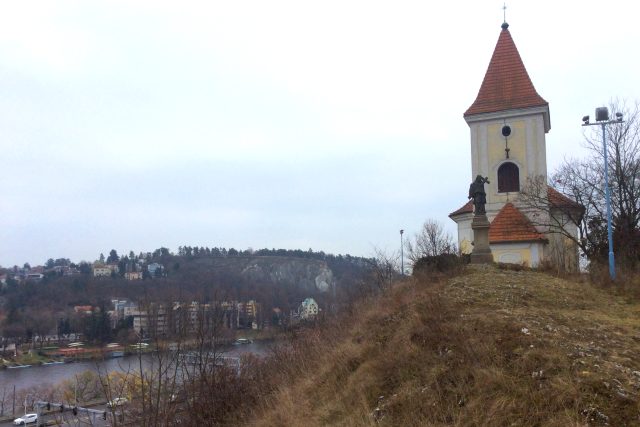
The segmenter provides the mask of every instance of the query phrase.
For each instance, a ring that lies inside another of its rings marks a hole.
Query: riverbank
[[[0,358],[0,369],[23,368],[34,366],[42,365],[46,363],[54,363],[60,361],[35,352],[26,352],[28,353],[21,354],[16,357],[8,358]]]
[[[69,348],[53,347],[48,347],[40,349],[30,349],[25,352],[19,352],[14,356],[0,358],[0,369],[22,369],[36,366],[66,363],[78,361],[97,360],[101,360],[119,357],[132,354],[151,352],[155,349],[151,346],[140,347],[140,345],[126,347],[118,345],[115,347],[110,345],[103,347],[88,347],[84,348],[74,347]]]
[[[86,371],[97,372],[103,374],[109,372],[129,372],[140,368],[140,359],[138,354],[130,354],[130,355],[118,358],[94,360],[79,360],[72,363],[48,364],[33,364],[27,368],[4,369],[0,370],[0,401],[3,400],[3,392],[7,395],[11,394],[15,385],[18,394],[22,391],[31,390],[44,400],[47,390],[57,388],[64,380],[72,380]],[[225,355],[232,357],[241,357],[246,354],[251,354],[261,357],[269,356],[272,343],[271,339],[257,339],[249,344],[225,346],[222,350]],[[153,352],[142,353],[143,367],[153,363]],[[5,407],[9,398],[5,396]]]

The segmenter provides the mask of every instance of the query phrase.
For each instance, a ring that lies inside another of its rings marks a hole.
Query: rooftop
[[[461,207],[455,211],[449,214],[449,217],[453,217],[459,215],[467,213],[473,213],[473,202],[474,201],[470,200]]]
[[[506,203],[493,220],[489,229],[489,239],[490,243],[525,242],[538,241],[542,241],[546,240],[545,236],[541,233],[537,231],[529,219],[511,203]]]
[[[515,44],[508,29],[508,24],[504,23],[483,81],[476,99],[464,114],[465,117],[476,114],[496,112],[512,109],[546,106],[549,104],[536,92]]]
[[[584,207],[569,197],[559,192],[550,186],[548,186],[548,191],[547,191],[549,203],[551,207],[575,209],[584,210]]]

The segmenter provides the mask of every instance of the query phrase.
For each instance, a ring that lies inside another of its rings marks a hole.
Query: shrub
[[[414,274],[419,273],[448,273],[455,272],[461,269],[465,263],[463,258],[457,255],[445,253],[440,255],[420,257],[414,264]]]

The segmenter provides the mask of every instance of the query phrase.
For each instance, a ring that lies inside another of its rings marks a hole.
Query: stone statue
[[[473,200],[474,205],[475,209],[475,215],[485,215],[486,213],[485,207],[486,201],[486,194],[484,190],[484,184],[489,183],[488,177],[482,177],[481,175],[477,175],[475,179],[471,184],[469,190],[469,194],[468,198]]]

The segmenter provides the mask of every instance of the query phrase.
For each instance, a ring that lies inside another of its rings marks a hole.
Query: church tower
[[[547,174],[546,151],[546,135],[550,129],[549,104],[536,91],[505,22],[502,27],[498,40],[476,99],[463,115],[470,129],[471,167],[469,183],[478,175],[489,178],[490,183],[485,185],[487,217],[491,223],[489,231],[489,241],[493,257],[495,262],[520,263],[536,267],[545,257],[549,242],[546,229],[537,222],[535,226],[531,219],[551,212],[530,212],[518,202],[519,195],[528,178],[542,179],[546,182]],[[471,253],[473,237],[471,226],[473,214],[473,204],[469,202],[448,216],[458,224],[458,240],[462,253]]]
[[[508,29],[508,24],[504,23],[486,73],[476,99],[463,115],[470,128],[471,140],[471,177],[478,175],[489,177],[490,183],[487,187],[487,214],[491,221],[505,203],[514,200],[528,177],[547,176],[545,135],[550,129],[549,105],[536,91]]]

